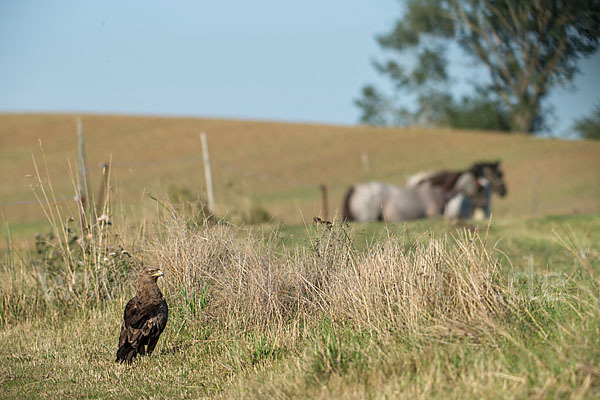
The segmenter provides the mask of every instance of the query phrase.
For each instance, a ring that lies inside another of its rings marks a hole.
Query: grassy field
[[[214,179],[218,215],[244,214],[255,205],[264,209],[276,220],[293,226],[320,214],[322,207],[318,185],[323,183],[329,186],[330,216],[339,207],[345,191],[352,184],[372,178],[401,185],[410,174],[423,170],[466,167],[474,161],[502,159],[509,193],[505,199],[494,199],[493,212],[498,218],[600,212],[600,143],[591,141],[568,142],[502,134],[419,129],[391,129],[175,118],[82,116],[93,191],[97,192],[101,174],[97,166],[102,162],[111,162],[112,195],[122,208],[110,212],[139,216],[140,205],[152,208],[154,204],[147,194],[165,198],[169,192],[188,191],[193,194],[204,193],[204,180],[199,133],[204,130],[208,136]],[[33,191],[37,186],[32,158],[36,160],[46,181],[45,165],[58,199],[73,197],[77,146],[75,117],[68,115],[0,115],[0,212],[9,223],[14,239],[29,238],[43,227],[45,219],[38,204],[12,205],[17,202],[35,199]],[[363,154],[367,156],[369,164],[367,171],[362,161]]]
[[[129,366],[113,364],[122,308],[133,292],[129,273],[115,280],[123,266],[118,260],[102,264],[101,270],[95,269],[95,250],[89,251],[89,283],[69,293],[60,284],[61,269],[41,289],[30,269],[20,268],[18,261],[2,264],[2,294],[0,341],[0,394],[2,398],[193,398],[206,397],[229,398],[434,398],[596,398],[600,393],[600,324],[598,274],[600,270],[600,216],[552,217],[508,220],[494,225],[452,226],[441,220],[401,226],[377,224],[334,227],[332,231],[316,226],[275,230],[270,226],[241,231],[228,225],[195,226],[179,214],[162,218],[160,230],[129,250],[147,263],[162,265],[167,277],[160,283],[170,306],[170,320],[155,353]],[[101,283],[105,278],[111,290],[103,296]]]
[[[83,117],[89,165],[112,159],[110,205],[113,226],[95,225],[82,242],[73,202],[14,205],[52,187],[58,198],[73,196],[72,166],[76,150],[74,116],[0,115],[0,197],[5,239],[0,258],[0,398],[584,398],[600,397],[600,143],[559,141],[482,133],[304,125],[216,120],[90,116]],[[510,194],[504,199],[494,198],[492,222],[454,222],[438,219],[402,224],[335,224],[331,230],[310,221],[322,212],[318,184],[330,186],[331,209],[340,203],[346,186],[368,178],[400,183],[411,173],[425,169],[464,167],[476,159],[503,159]],[[141,265],[160,265],[166,276],[159,281],[170,308],[169,322],[154,354],[128,366],[113,363],[123,307],[134,292],[135,273]],[[204,190],[198,132],[208,133],[215,178],[219,219],[216,223],[198,218],[199,205],[192,200]],[[272,222],[258,225],[248,223],[254,213],[266,212]],[[93,187],[98,187],[100,171],[92,169]],[[41,172],[41,179],[34,174],[32,154]],[[368,154],[369,170],[361,162],[362,154]]]

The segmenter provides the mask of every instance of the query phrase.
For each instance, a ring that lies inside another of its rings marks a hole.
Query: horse
[[[368,182],[355,185],[348,190],[344,198],[342,210],[342,219],[349,221],[365,222],[372,221],[404,221],[439,216],[443,215],[446,204],[452,197],[462,193],[469,195],[475,190],[476,184],[474,183],[475,177],[471,171],[466,171],[458,176],[448,192],[443,188],[428,181],[422,182],[415,186],[400,187],[380,182]]]
[[[452,171],[424,172],[418,173],[408,178],[407,185],[413,187],[428,183],[441,188],[450,198],[444,210],[444,216],[451,218],[470,218],[481,219],[488,218],[491,212],[491,193],[493,192],[502,197],[506,196],[507,192],[506,185],[503,179],[504,174],[500,167],[500,161],[494,162],[476,162],[468,169],[464,171]],[[457,179],[468,170],[475,176],[477,185],[476,190],[468,194],[463,193],[452,195],[451,190]]]
[[[484,178],[477,178],[477,189],[474,194],[469,195],[465,193],[458,193],[447,202],[444,211],[445,218],[458,219],[456,218],[481,220],[489,218],[490,212],[491,190],[489,182]]]

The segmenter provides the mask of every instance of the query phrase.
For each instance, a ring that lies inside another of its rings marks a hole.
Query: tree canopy
[[[365,86],[356,104],[362,111],[361,120],[366,123],[391,125],[420,123],[468,128],[492,129],[533,133],[544,126],[545,116],[543,101],[553,88],[570,84],[578,71],[577,64],[580,59],[593,53],[597,48],[600,35],[600,0],[406,0],[404,14],[396,22],[392,30],[378,37],[379,45],[391,55],[388,59],[374,63],[377,71],[393,82],[393,95],[387,95],[371,85]],[[448,74],[447,48],[457,44],[473,63],[474,73],[482,69],[488,72],[488,79],[475,79],[473,93],[460,99],[451,95],[452,78]],[[414,111],[398,105],[398,97],[416,95],[418,107]],[[406,61],[409,54],[414,56],[411,61]]]
[[[584,139],[589,139],[600,140],[600,104],[597,104],[594,109],[591,115],[577,120],[574,125],[574,129],[578,132],[580,137]]]

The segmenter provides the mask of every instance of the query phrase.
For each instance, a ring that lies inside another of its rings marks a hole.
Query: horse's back
[[[409,187],[415,187],[417,186],[426,180],[432,177],[435,173],[436,172],[430,171],[423,171],[414,174],[408,177],[406,181],[406,186]]]

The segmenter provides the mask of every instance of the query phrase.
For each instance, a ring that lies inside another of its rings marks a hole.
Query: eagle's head
[[[138,277],[137,288],[137,292],[138,296],[143,293],[147,294],[154,293],[159,291],[157,284],[157,278],[164,276],[164,274],[159,267],[144,267],[140,272]]]
[[[159,278],[165,275],[164,274],[160,268],[156,267],[148,267],[142,272],[155,281]]]
[[[160,268],[151,266],[150,267],[146,267],[141,270],[139,275],[138,278],[138,282],[156,282],[158,278],[164,276],[164,274]]]

